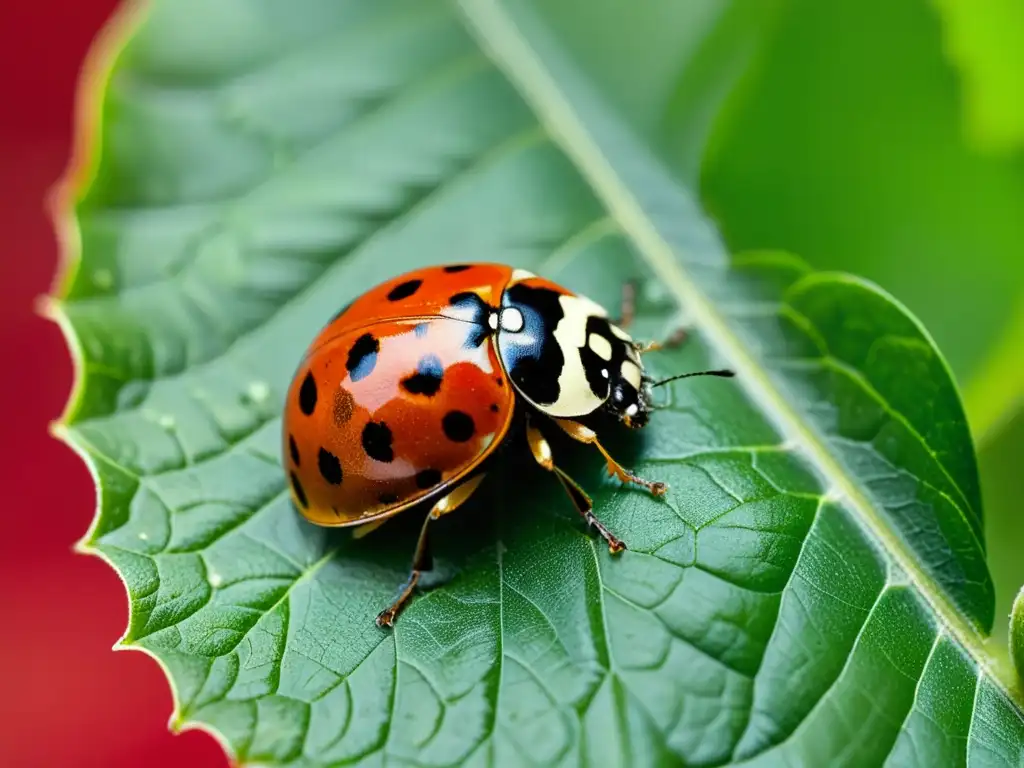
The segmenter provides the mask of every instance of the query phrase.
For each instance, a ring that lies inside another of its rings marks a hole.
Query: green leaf
[[[1024,5],[1016,0],[931,0],[943,21],[945,47],[948,55],[960,72],[965,98],[965,121],[970,137],[977,146],[988,151],[1013,151],[1024,145],[1024,87],[1020,75],[1024,67],[1024,51],[1019,44],[1024,31]]]
[[[132,615],[122,643],[159,658],[175,689],[174,725],[207,727],[245,764],[303,766],[394,763],[432,765],[759,763],[942,765],[971,759],[1016,764],[1024,747],[1020,694],[983,643],[993,621],[992,587],[985,564],[976,464],[960,402],[944,362],[916,320],[880,290],[845,275],[813,273],[795,258],[764,252],[730,260],[695,202],[609,113],[548,30],[525,5],[466,0],[457,7],[421,0],[205,2],[158,2],[118,53],[104,89],[97,159],[75,209],[81,256],[58,308],[79,364],[78,386],[62,430],[97,475],[100,509],[82,546],[112,562],[128,586]],[[596,451],[556,442],[557,460],[592,492],[599,515],[631,548],[615,559],[579,525],[554,480],[521,456],[508,456],[475,501],[437,524],[438,588],[416,598],[390,634],[372,623],[406,573],[417,521],[403,515],[366,539],[307,525],[288,503],[279,454],[279,411],[288,381],[308,340],[339,307],[375,282],[411,267],[453,260],[496,260],[539,271],[611,306],[628,276],[642,279],[637,335],[654,339],[687,318],[693,335],[682,349],[649,356],[655,374],[730,364],[738,379],[678,382],[644,435],[609,435],[610,446],[632,467],[673,487],[662,501],[607,479]]]

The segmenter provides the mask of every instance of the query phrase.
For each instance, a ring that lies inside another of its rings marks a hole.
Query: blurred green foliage
[[[924,0],[835,0],[827,4],[798,0],[781,24],[754,86],[746,89],[721,122],[704,159],[703,185],[707,206],[716,214],[732,248],[782,247],[801,254],[820,268],[853,269],[890,290],[915,312],[935,336],[963,385],[981,368],[1011,318],[1024,285],[1024,264],[1019,247],[1024,241],[1024,174],[1018,164],[977,152],[967,142],[961,125],[957,78],[942,53],[939,19]]]
[[[889,290],[921,318],[948,358],[961,385],[980,452],[991,566],[999,593],[997,611],[1006,616],[1024,576],[1019,550],[1024,531],[1018,510],[1024,487],[1019,465],[1024,453],[1024,418],[1014,416],[1024,401],[1024,80],[1024,4],[1011,0],[704,0],[676,2],[595,0],[588,5],[588,24],[579,24],[579,0],[537,2],[606,95],[686,178],[699,177],[706,208],[717,219],[731,249],[778,248],[798,253],[817,267],[859,273]],[[997,634],[1006,635],[1007,621],[997,621]]]
[[[943,21],[945,49],[949,58],[959,68],[964,105],[964,117],[969,139],[980,149],[997,152],[1013,151],[1024,145],[1024,49],[1021,45],[1021,36],[1024,29],[1024,4],[1018,0],[932,0]]]

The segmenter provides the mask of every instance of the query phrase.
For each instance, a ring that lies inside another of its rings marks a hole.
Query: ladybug
[[[370,289],[335,316],[310,345],[289,388],[283,415],[283,453],[293,501],[305,519],[322,526],[358,526],[354,535],[362,536],[392,516],[415,506],[430,504],[417,544],[410,575],[395,601],[377,616],[378,626],[391,626],[431,561],[427,545],[429,523],[465,503],[484,479],[484,462],[503,442],[515,424],[525,422],[527,443],[537,463],[557,477],[580,514],[600,533],[614,554],[626,546],[599,521],[584,490],[557,466],[540,424],[556,427],[578,441],[594,445],[605,459],[609,473],[661,496],[668,486],[638,477],[613,459],[581,418],[603,411],[632,429],[644,427],[652,410],[651,388],[680,376],[654,383],[644,370],[640,355],[663,345],[635,343],[625,330],[633,316],[632,286],[625,288],[621,319],[614,323],[598,303],[527,271],[499,264],[473,263],[431,267],[409,272]],[[683,374],[732,376],[727,370]]]

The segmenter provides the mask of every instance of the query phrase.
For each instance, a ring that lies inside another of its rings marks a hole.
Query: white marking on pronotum
[[[516,308],[512,307],[503,310],[500,319],[501,329],[510,332],[518,332],[522,330],[524,326],[524,319],[522,313]]]
[[[588,339],[588,346],[597,356],[606,361],[610,361],[612,357],[612,347],[610,342],[604,337],[597,334],[591,333]]]
[[[488,324],[491,329],[496,330],[498,326],[498,318],[497,313],[491,312],[488,316]]]
[[[628,381],[635,389],[640,390],[642,374],[640,368],[633,362],[629,360],[624,360],[622,364],[620,372],[622,377]]]
[[[625,331],[614,324],[609,324],[611,330],[613,334],[624,341],[632,342],[632,338]]]
[[[605,399],[594,394],[590,386],[579,351],[587,342],[587,323],[589,318],[595,315],[603,315],[604,310],[591,300],[581,296],[562,295],[558,299],[564,314],[552,333],[564,356],[564,364],[558,379],[559,397],[553,404],[543,406],[544,413],[560,417],[579,416],[591,413],[601,406]]]
[[[573,296],[564,296],[560,297],[564,308],[566,299],[570,299],[577,303],[580,308],[575,311],[585,313],[586,316],[594,316],[607,318],[608,314],[605,308],[585,296],[577,295]],[[583,327],[585,328],[585,319]]]

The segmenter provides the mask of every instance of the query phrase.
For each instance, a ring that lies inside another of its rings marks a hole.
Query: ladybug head
[[[628,427],[634,429],[642,428],[647,424],[652,407],[652,399],[650,385],[651,379],[645,372],[640,356],[641,346],[614,325],[608,324],[612,349],[611,359],[607,367],[612,375],[608,379],[607,397],[602,409]]]
[[[651,381],[640,368],[641,374],[640,380],[637,384],[628,376],[622,375],[612,382],[609,397],[605,405],[605,409],[629,428],[636,429],[643,428],[647,424],[652,410]]]
[[[732,377],[736,374],[732,370],[719,369],[690,372],[655,380],[646,374],[640,356],[644,346],[631,341],[624,341],[625,352],[619,375],[611,381],[609,396],[604,408],[628,427],[636,429],[645,427],[649,420],[650,414],[654,409],[652,389],[680,379],[698,376]],[[619,331],[620,336],[626,335]]]

